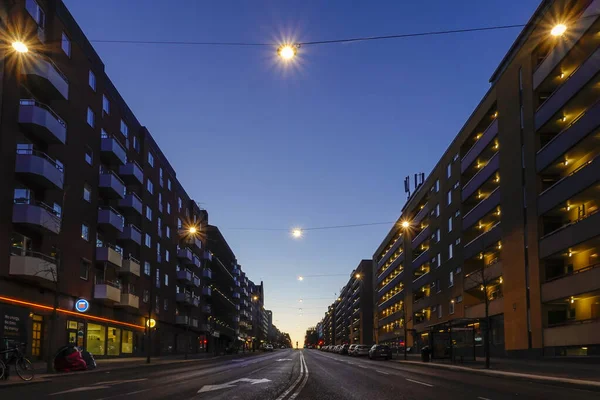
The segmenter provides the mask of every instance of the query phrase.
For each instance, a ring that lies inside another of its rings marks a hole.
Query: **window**
[[[89,261],[82,259],[80,262],[80,279],[87,280],[89,279],[89,273],[90,265],[91,265]]]
[[[149,276],[151,272],[151,267],[149,262],[147,260],[144,264],[144,274]]]
[[[148,158],[147,156],[148,163],[150,166],[154,167],[154,158],[152,154],[153,153],[148,152]]]
[[[69,57],[71,56],[71,42],[67,35],[63,32],[62,34],[61,47],[65,54]]]
[[[89,126],[94,127],[95,125],[95,115],[93,111],[90,107],[88,107],[87,112],[87,122]]]
[[[437,266],[440,267],[441,265],[441,255],[439,252],[437,255]]]
[[[461,243],[461,239],[460,237],[456,239],[455,244],[455,245],[459,245]]]
[[[146,218],[150,221],[152,221],[152,209],[150,207],[146,206],[146,210],[145,214]]]
[[[157,217],[157,232],[159,237],[162,237],[162,219],[159,217]]]
[[[437,308],[437,316],[438,318],[442,318],[443,311],[442,309],[442,305],[438,305]]]
[[[435,282],[435,287],[437,288],[436,293],[440,293],[442,289],[441,286],[440,280],[438,278]]]
[[[457,217],[458,218],[461,214],[460,210],[457,210],[455,213],[455,217]]]
[[[105,115],[109,115],[110,113],[110,103],[106,95],[103,95],[102,108],[103,112]]]
[[[455,301],[453,300],[451,300],[449,304],[449,314],[454,314],[455,310]]]
[[[459,157],[459,156],[458,152],[453,158],[453,162],[454,162],[458,161]]]
[[[120,124],[120,130],[124,137],[128,138],[128,126],[123,119],[121,119]]]
[[[160,281],[161,283],[160,276],[160,269],[158,268],[156,268],[156,277],[155,284],[157,288],[160,288]]]
[[[182,206],[182,200],[179,196],[178,201],[178,211],[181,212]]]
[[[182,222],[180,218],[178,218],[177,221],[177,226],[178,230],[182,229]]]
[[[54,211],[56,216],[60,218],[62,215],[62,206],[55,202],[53,205],[53,211]]]
[[[159,296],[156,296],[155,299],[155,310],[156,314],[159,314],[160,310],[160,301]]]
[[[86,146],[85,149],[85,160],[89,165],[93,165],[93,153],[92,149],[88,146]]]
[[[148,303],[149,301],[149,290],[147,289],[146,288],[143,292],[143,301],[144,303]]]
[[[159,212],[163,212],[162,195],[161,193],[158,193],[158,208]]]
[[[91,193],[92,189],[91,186],[86,183],[85,185],[84,183],[83,194],[83,199],[89,202],[91,202]]]
[[[90,87],[94,91],[96,91],[96,78],[94,73],[90,70],[89,72],[88,79],[88,83]]]
[[[133,352],[133,331],[124,330],[123,329],[122,334],[121,353],[126,354],[132,354]]]
[[[435,208],[436,214],[435,213],[436,217],[439,216],[440,216],[440,206],[438,203]]]
[[[440,179],[436,180],[435,185],[435,192],[439,192],[440,188],[440,184],[439,180]]]
[[[452,202],[452,190],[451,190],[447,192],[447,205],[450,205]]]
[[[168,262],[170,261],[170,254],[168,250],[165,250],[165,261]]]
[[[166,237],[169,238],[171,237],[170,231],[170,227],[168,226],[165,227]]]
[[[168,311],[168,299],[164,299],[164,311]]]
[[[151,180],[149,178],[147,181],[147,191],[152,194],[153,192],[153,184]]]
[[[99,355],[101,356],[105,354],[106,332],[105,326],[91,323],[87,323],[87,341],[86,350],[92,354],[97,356]]]
[[[81,236],[84,240],[89,241],[89,226],[85,224],[82,224],[81,227]]]
[[[157,260],[159,263],[162,262],[162,257],[160,241],[159,243],[158,241],[156,245],[157,249]]]
[[[453,244],[451,244],[453,243],[449,244],[448,253],[448,259],[452,259],[453,257]]]
[[[26,9],[33,18],[40,28],[45,29],[45,13],[35,0],[26,0]]]
[[[447,166],[447,178],[450,178],[452,173],[452,165],[450,162]]]
[[[464,296],[461,295],[457,296],[456,301],[457,303],[461,303],[463,301],[463,297]]]
[[[435,237],[437,243],[438,242],[441,240],[441,234],[440,229],[437,229],[435,233]]]
[[[455,189],[455,190],[459,188],[460,184],[458,181],[453,185],[453,189]]]
[[[167,214],[171,214],[171,205],[168,201],[167,204]]]
[[[140,146],[139,141],[136,136],[132,136],[133,148],[137,153],[140,153]]]
[[[452,217],[449,217],[448,222],[448,232],[451,232],[453,228],[453,221]]]
[[[151,242],[151,237],[150,235],[146,233],[145,236],[145,243],[146,247],[150,248],[152,247]]]
[[[462,271],[462,267],[460,266],[456,268],[456,270],[455,274],[457,274],[457,275],[461,273]]]
[[[159,168],[159,183],[162,188],[164,186],[163,173],[163,169],[161,168]]]
[[[454,284],[454,273],[455,272],[451,271],[449,273],[449,287],[452,287]]]
[[[165,273],[164,276],[164,285],[167,286],[169,285],[169,278],[168,274]]]
[[[167,187],[169,191],[172,190],[172,183],[170,179],[167,179]]]

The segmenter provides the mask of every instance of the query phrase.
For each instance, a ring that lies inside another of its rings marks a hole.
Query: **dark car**
[[[385,345],[373,345],[369,351],[369,359],[372,359],[383,358],[386,360],[388,360],[392,358],[392,352],[389,346]]]
[[[350,346],[349,344],[345,344],[341,346],[339,354],[346,355],[348,354],[348,350]]]

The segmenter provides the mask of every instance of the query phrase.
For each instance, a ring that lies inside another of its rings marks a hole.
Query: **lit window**
[[[164,276],[164,285],[167,286],[169,285],[169,278],[168,274],[165,273]]]
[[[84,184],[83,193],[83,199],[89,202],[91,202],[91,193],[92,189],[90,185],[86,184]]]
[[[170,262],[170,254],[168,250],[165,250],[165,260],[166,262]]]
[[[172,189],[172,183],[170,179],[167,179],[167,187],[169,191]]]
[[[144,264],[144,274],[149,276],[151,272],[151,267],[149,262],[147,260]]]
[[[448,232],[451,232],[453,228],[453,221],[452,217],[449,217],[448,222]]]
[[[151,242],[151,237],[150,235],[146,233],[145,236],[145,243],[146,247],[150,248],[152,247]]]
[[[62,34],[61,47],[65,54],[69,57],[71,56],[71,42],[67,35],[63,32]]]
[[[89,86],[93,89],[91,90],[96,91],[96,78],[94,73],[90,70],[89,73],[88,80]]]
[[[449,314],[454,314],[455,310],[455,304],[454,300],[451,300],[449,304]]]
[[[151,221],[152,219],[152,209],[150,207],[146,206],[146,212],[145,214],[147,219]]]
[[[449,252],[448,259],[452,259],[453,257],[453,244],[451,244],[453,243],[449,244]]]
[[[153,192],[153,184],[151,180],[149,178],[147,181],[147,188],[148,192],[152,194]]]
[[[123,135],[127,138],[128,136],[128,126],[125,122],[125,121],[121,119],[120,124],[120,130]]]
[[[90,107],[88,107],[87,112],[87,122],[89,126],[94,127],[95,125],[95,115],[93,111]]]
[[[159,237],[162,237],[162,219],[159,217],[157,217],[157,232]],[[167,260],[168,262],[168,259]]]
[[[85,151],[85,160],[89,165],[93,165],[93,153],[92,149],[88,146],[86,146]]]
[[[82,224],[81,227],[81,236],[84,240],[89,241],[89,226],[85,224]]]
[[[148,158],[147,156],[148,164],[153,167],[154,167],[154,159],[153,155],[149,152],[148,153]]]
[[[449,287],[452,287],[454,284],[454,273],[455,272],[451,271],[449,273]]]
[[[109,115],[110,113],[110,103],[106,95],[103,95],[102,107],[104,115]]]

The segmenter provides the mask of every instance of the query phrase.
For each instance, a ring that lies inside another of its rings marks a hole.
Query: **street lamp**
[[[291,232],[291,235],[295,238],[301,238],[303,236],[303,232],[302,229],[298,228],[294,228]]]
[[[302,276],[298,276],[298,281],[303,281],[304,279],[304,277]]]
[[[19,53],[27,53],[28,51],[28,46],[24,43],[20,41],[16,41],[12,43],[12,46],[15,51]]]
[[[361,278],[361,274],[360,273],[356,273],[355,276],[356,279],[360,279]]]
[[[405,220],[401,222],[401,227],[406,230],[406,229],[410,228],[411,225],[409,221],[407,220]]]
[[[565,33],[567,29],[566,25],[562,24],[558,24],[554,26],[551,31],[551,35],[557,37],[561,36]]]
[[[296,55],[297,54],[297,50],[299,46],[294,44],[283,44],[277,49],[277,53],[279,57],[283,59],[285,61],[289,61],[293,59]]]

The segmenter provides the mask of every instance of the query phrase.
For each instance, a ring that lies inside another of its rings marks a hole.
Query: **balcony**
[[[202,271],[202,276],[203,278],[212,279],[212,270],[209,268],[204,268]]]
[[[64,181],[64,171],[56,162],[46,154],[42,152],[31,150],[17,150],[15,172],[20,176],[22,180],[30,185],[45,189],[57,189],[62,190]]]
[[[560,111],[567,101],[573,97],[596,75],[600,68],[600,47],[595,52],[590,55],[587,60],[582,63],[567,79],[538,109],[535,114],[535,129],[537,130],[543,127],[554,116]]]
[[[177,315],[175,318],[175,324],[180,325],[189,326],[190,324],[190,319],[188,316],[182,315]]]
[[[195,237],[194,237],[192,241],[193,242],[193,246],[198,250],[202,250],[202,242],[199,238]]]
[[[191,271],[186,269],[185,270],[181,270],[176,272],[177,280],[184,283],[189,285],[193,284],[193,275]]]
[[[122,268],[123,262],[123,258],[121,253],[115,248],[107,246],[102,247],[96,247],[96,261],[102,263],[107,263],[113,266],[118,268]]]
[[[597,334],[600,330],[600,319],[595,319],[581,320],[575,321],[562,325],[545,328],[543,333],[544,343],[544,347],[572,346],[583,345],[600,344],[600,335]]]
[[[119,174],[122,178],[127,184],[136,185],[143,185],[144,179],[143,170],[136,161],[130,161],[125,164],[120,166],[119,167]]]
[[[500,203],[500,188],[496,188],[488,197],[481,201],[464,216],[462,226],[463,231],[468,229],[497,207]]]
[[[378,311],[380,312],[404,298],[404,290],[401,290],[380,304],[378,306]]]
[[[61,119],[47,106],[34,100],[21,99],[19,109],[19,123],[22,128],[44,142],[50,144],[66,144],[66,123]]]
[[[584,164],[560,180],[540,194],[538,201],[538,214],[543,215],[559,204],[564,203],[589,187],[598,183],[600,179],[600,156],[597,156],[596,158]]]
[[[193,264],[193,256],[192,251],[188,248],[179,248],[177,254],[178,258],[179,258],[187,264]]]
[[[203,305],[201,309],[202,313],[210,314],[212,311],[211,306],[209,305]]]
[[[240,299],[240,297],[241,297],[239,292],[233,292],[232,297],[235,299]]]
[[[536,166],[537,172],[540,172],[548,167],[557,160],[564,155],[565,151],[573,147],[582,140],[595,131],[600,124],[600,101],[597,102],[576,118],[565,128],[541,149],[538,152],[536,156]]]
[[[239,279],[235,278],[234,281],[234,286],[237,288],[241,287],[241,283],[240,283]]]
[[[118,240],[125,241],[131,241],[137,244],[137,245],[141,245],[142,241],[142,235],[141,230],[132,224],[127,224],[129,225],[124,226],[123,230],[118,236]]]
[[[44,96],[51,100],[68,100],[69,83],[66,77],[51,60],[50,60],[37,55],[32,57],[28,57],[26,62],[21,63],[22,66],[21,73],[26,76],[27,85],[32,88],[34,92]]]
[[[429,248],[427,248],[419,254],[413,259],[412,266],[414,268],[416,268],[422,265],[428,261],[430,257],[430,253]]]
[[[116,304],[115,303],[115,307],[126,308],[132,310],[138,310],[139,308],[139,298],[137,295],[129,293],[121,293],[120,303]]]
[[[138,277],[140,277],[140,269],[141,271],[140,263],[138,260],[130,256],[130,257],[123,259],[122,264],[122,266],[118,272],[121,274],[129,274],[134,275]]]
[[[465,318],[479,318],[477,319],[485,318],[485,303],[483,302],[467,307],[465,305]],[[488,312],[489,316],[492,316],[500,314],[504,312],[503,298],[497,298],[489,302],[489,308]]]
[[[201,263],[200,258],[195,255],[193,255],[192,259],[192,263],[195,267],[200,268],[201,268]]]
[[[203,259],[210,262],[212,261],[213,257],[211,252],[207,250],[205,250],[203,254]]]
[[[552,279],[542,284],[541,293],[542,302],[548,302],[553,300],[566,298],[583,293],[592,292],[598,289],[598,284],[600,281],[600,264],[595,264]]]
[[[12,220],[13,224],[20,225],[42,234],[59,234],[61,226],[61,219],[57,213],[49,206],[44,203],[26,199],[14,199],[15,203],[13,206],[13,211]]]
[[[498,119],[494,119],[484,132],[477,142],[473,145],[461,160],[461,173],[463,173],[476,161],[478,157],[483,151],[492,141],[498,134]]]
[[[125,195],[126,188],[124,183],[114,172],[110,170],[105,169],[100,172],[98,188],[102,196],[107,199],[123,199]]]
[[[101,207],[98,211],[98,225],[102,227],[103,229],[108,230],[123,232],[124,226],[124,217],[111,207]]]
[[[555,46],[533,73],[533,86],[535,90],[560,63],[573,47],[596,20],[593,16],[600,13],[600,0],[594,0],[578,18],[570,23],[569,29],[569,33],[566,39],[561,40],[561,45]]]
[[[99,300],[107,304],[113,304],[121,302],[121,289],[119,284],[113,282],[103,281],[97,281],[94,287],[94,299]]]
[[[492,227],[487,231],[482,233],[463,247],[463,259],[467,260],[475,256],[483,250],[490,246],[492,244],[498,242],[501,238],[502,234],[500,222],[498,222]]]
[[[187,292],[179,292],[181,293],[176,293],[176,302],[179,303],[186,305],[193,305],[193,297],[191,293]]]
[[[595,212],[588,215],[584,218],[573,222],[562,227],[542,237],[539,243],[539,257],[542,259],[559,252],[565,249],[586,241],[596,236],[600,235],[600,212]]]
[[[430,236],[431,232],[429,225],[428,225],[417,234],[412,240],[412,249],[416,249],[420,244]]]
[[[142,205],[142,201],[138,195],[132,192],[128,192],[123,199],[118,200],[118,207],[122,210],[129,215],[134,214],[141,216],[143,207]]]
[[[28,280],[34,281],[44,286],[52,286],[56,280],[57,268],[55,259],[42,253],[12,247],[11,251],[9,271],[9,275],[19,277]]]
[[[202,290],[202,294],[208,297],[212,296],[212,291],[210,287],[203,287]]]
[[[108,135],[103,135],[101,138],[101,153],[100,153],[102,160],[109,164],[114,165],[122,165],[126,164],[127,160],[126,152],[125,148],[121,145],[117,139],[112,136]]]
[[[472,289],[478,290],[484,281],[489,282],[498,278],[501,276],[503,271],[501,262],[496,260],[496,261],[486,266],[483,272],[483,278],[482,275],[482,270],[480,269],[466,275],[465,274],[463,286],[464,291],[474,290]]]
[[[192,296],[192,300],[193,306],[198,307],[200,306],[200,298],[196,296]]]
[[[192,282],[193,286],[198,287],[202,286],[201,285],[201,281],[200,278],[195,275],[193,275],[192,278]]]
[[[495,153],[490,159],[485,166],[482,167],[463,187],[461,196],[463,201],[464,201],[474,194],[476,190],[482,186],[499,168],[499,153]]]

